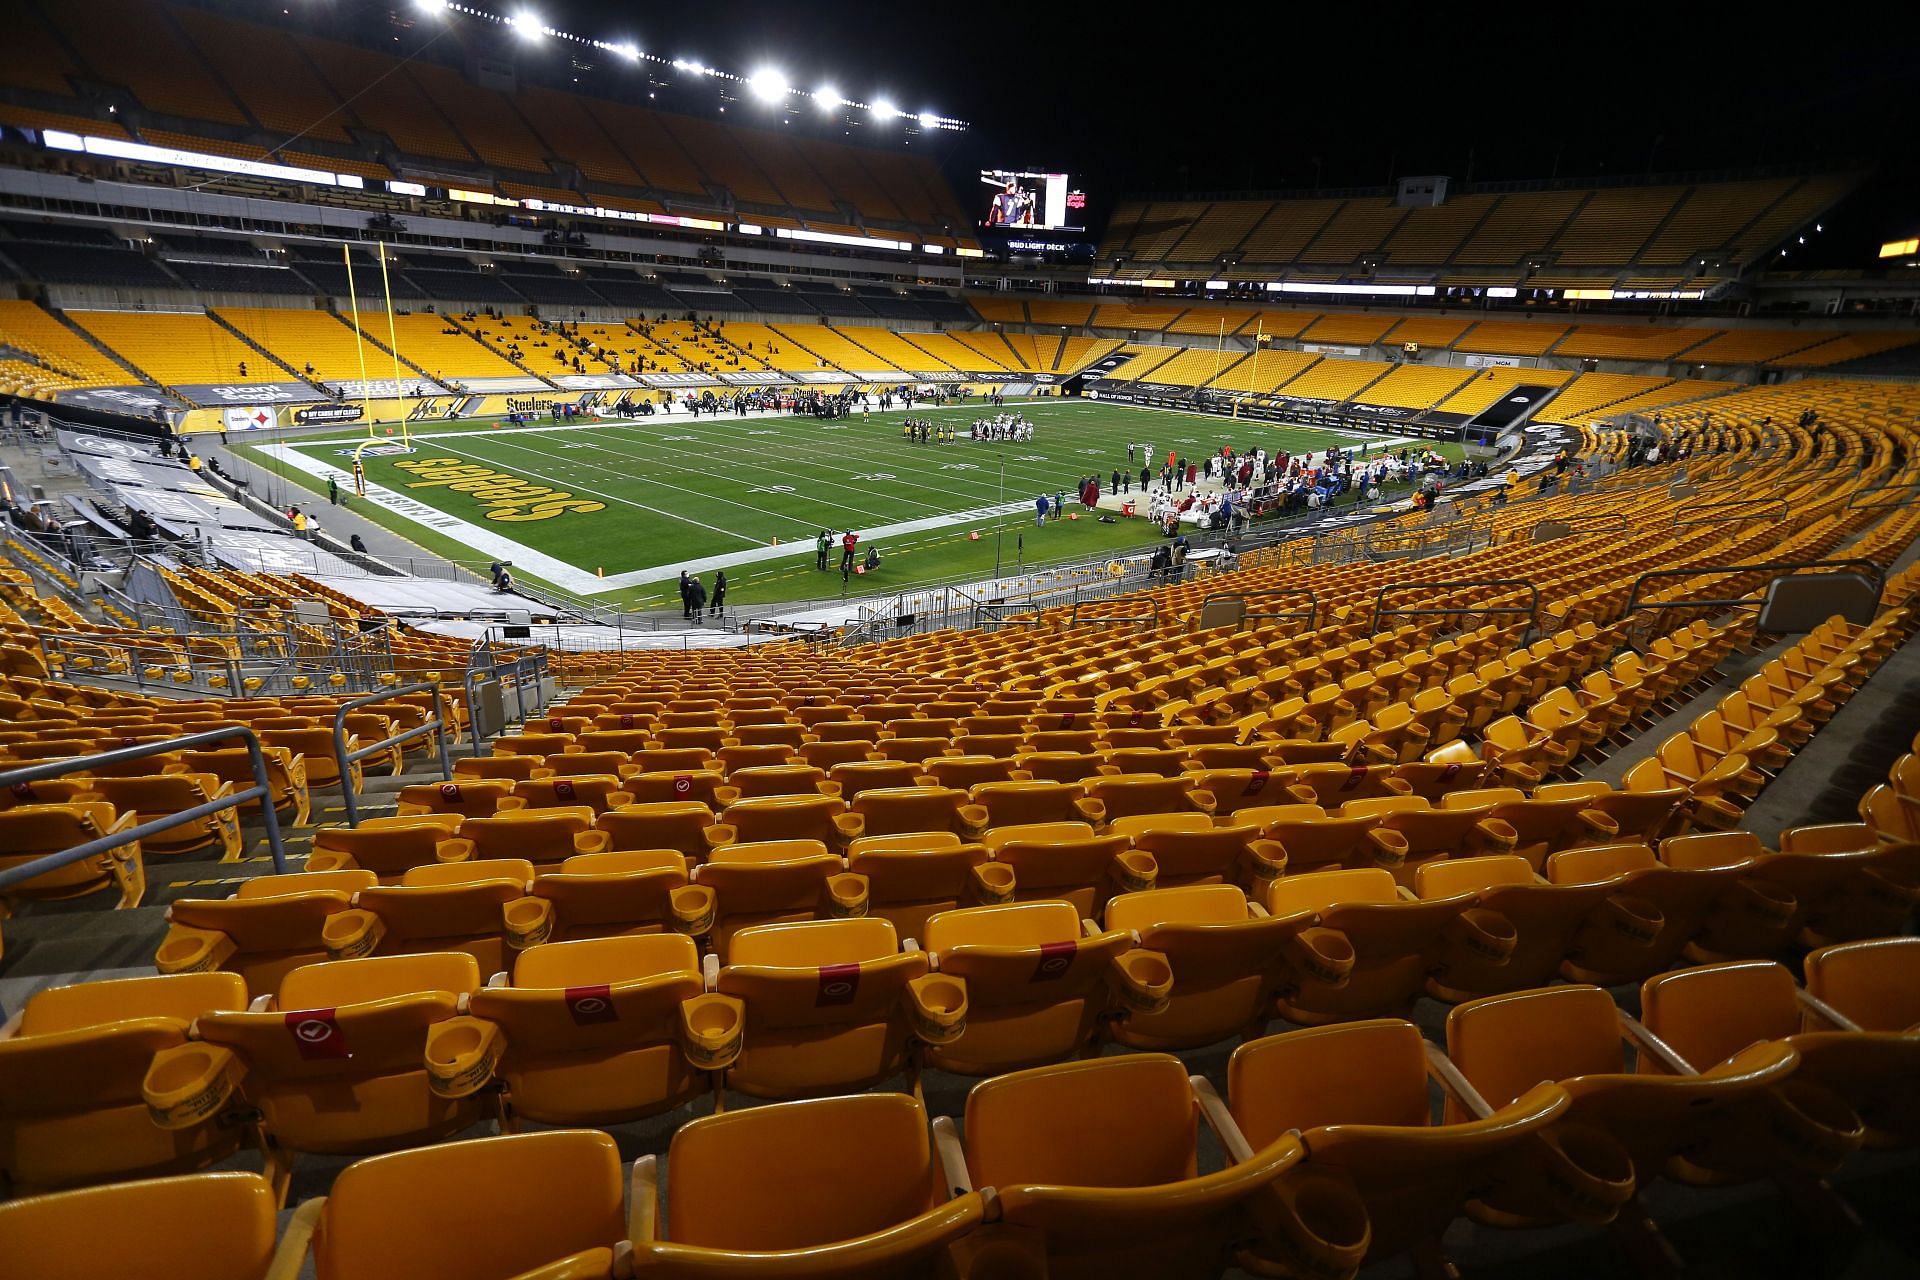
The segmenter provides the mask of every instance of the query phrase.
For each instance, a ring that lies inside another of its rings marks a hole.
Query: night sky
[[[1713,11],[1697,6],[1420,6],[1395,19],[1393,5],[1079,5],[1047,0],[931,6],[883,0],[644,5],[598,0],[527,0],[547,25],[743,72],[771,64],[801,89],[830,82],[846,96],[871,101],[884,95],[908,113],[928,108],[972,122],[970,133],[927,140],[956,179],[979,165],[1064,169],[1083,179],[1097,224],[1122,192],[1283,190],[1385,184],[1391,176],[1436,172],[1481,181],[1675,173],[1756,165],[1869,163],[1879,176],[1793,266],[1860,265],[1863,246],[1920,230],[1920,57],[1895,10],[1809,8],[1787,20],[1751,7]],[[750,102],[733,104],[726,118],[751,123],[771,115]],[[310,22],[337,3],[343,17],[352,0],[305,0]],[[487,0],[487,7],[513,12],[522,0]]]

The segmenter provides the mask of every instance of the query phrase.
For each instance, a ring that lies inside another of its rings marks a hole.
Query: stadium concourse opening
[[[661,607],[673,598],[679,573],[727,573],[729,599],[744,604],[840,595],[837,549],[828,575],[816,569],[816,538],[855,531],[882,563],[850,584],[856,594],[896,593],[931,583],[979,580],[1023,568],[1093,561],[1151,549],[1181,532],[1248,527],[1232,515],[1235,500],[1254,522],[1310,510],[1402,500],[1420,484],[1454,481],[1461,446],[1396,436],[1044,397],[998,409],[983,398],[937,407],[854,411],[827,421],[778,411],[529,422],[415,422],[410,454],[379,445],[361,451],[365,432],[293,436],[264,445],[239,436],[232,450],[287,483],[317,493],[350,480],[351,455],[360,450],[367,493],[348,505],[434,552],[460,560],[511,559],[518,574],[629,607]],[[972,424],[1015,414],[1033,426],[1031,439],[972,439]],[[952,440],[938,444],[907,432],[909,419],[952,429]],[[1088,480],[1097,481],[1097,504],[1081,501]]]

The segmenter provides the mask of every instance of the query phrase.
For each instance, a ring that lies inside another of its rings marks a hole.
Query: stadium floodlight
[[[875,119],[884,121],[893,119],[900,114],[897,108],[889,101],[885,99],[877,99],[869,110]]]
[[[428,15],[436,16],[443,12],[448,6],[448,0],[414,0],[415,8]]]
[[[521,38],[532,40],[536,40],[542,37],[544,26],[540,18],[530,10],[521,10],[508,19],[509,24]]]
[[[768,104],[778,104],[784,101],[791,89],[783,76],[776,68],[764,67],[752,73],[747,82],[748,89],[757,100]]]
[[[613,53],[629,61],[638,61],[641,55],[639,48],[630,41],[609,46]]]
[[[936,128],[940,118],[930,110],[925,110],[918,115],[918,122],[922,129],[931,130]]]
[[[845,101],[833,86],[823,86],[815,91],[812,95],[813,100],[822,110],[832,111],[842,105]]]
[[[682,59],[675,59],[671,64],[675,69],[688,72],[695,75],[703,75],[712,74],[711,70],[696,60]]]

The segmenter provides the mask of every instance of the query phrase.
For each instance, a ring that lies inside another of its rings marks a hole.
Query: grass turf
[[[758,603],[902,590],[933,582],[981,578],[1027,566],[1082,559],[1152,544],[1158,537],[1146,520],[1060,519],[1035,528],[1033,497],[1066,492],[1072,512],[1074,479],[1097,472],[1105,489],[1113,469],[1128,470],[1128,441],[1150,443],[1161,462],[1169,450],[1198,459],[1222,446],[1317,454],[1336,444],[1365,443],[1378,450],[1382,437],[1174,413],[1088,401],[1043,399],[1014,406],[1037,425],[1032,442],[913,444],[902,437],[903,411],[831,421],[786,417],[652,418],[513,430],[492,422],[417,423],[414,454],[364,457],[368,483],[391,489],[590,572],[603,569],[608,576],[657,568],[657,579],[595,597],[635,608],[663,607],[677,599],[678,564],[687,560],[791,542],[793,555],[728,567],[730,602]],[[481,498],[421,481],[397,462],[455,458],[605,505],[603,510],[511,523],[489,521]],[[870,539],[883,556],[879,570],[844,587],[837,572],[814,570],[814,538],[821,527],[862,532],[910,521],[940,521],[932,526]],[[478,552],[372,502],[355,502],[352,508],[437,554],[470,562]],[[366,436],[345,431],[288,442],[290,447],[344,469],[344,451]],[[971,404],[911,413],[960,429],[992,410]],[[317,493],[325,484],[248,445],[238,451]],[[1439,452],[1457,459],[1458,446],[1440,446]],[[1003,502],[1019,509],[994,515]]]

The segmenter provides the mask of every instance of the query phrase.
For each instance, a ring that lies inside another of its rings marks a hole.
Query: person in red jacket
[[[855,549],[859,539],[859,535],[852,531],[847,531],[842,538],[843,554],[842,565],[843,579],[851,572],[855,556]]]

